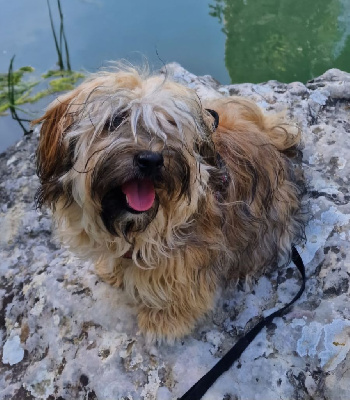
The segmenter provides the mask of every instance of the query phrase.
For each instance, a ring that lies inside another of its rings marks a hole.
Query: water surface
[[[209,74],[222,83],[259,82],[274,79],[286,82],[297,81],[305,82],[333,67],[350,71],[350,0],[178,0],[174,1],[154,0],[61,0],[72,69],[95,71],[109,60],[127,59],[139,65],[145,56],[152,68],[158,68],[168,62],[176,61],[195,74],[200,75]],[[36,69],[37,75],[56,67],[57,57],[45,0],[2,1],[0,8],[0,72],[7,72],[11,57],[15,54],[15,68],[29,64]],[[22,133],[17,123],[9,117],[0,117],[0,152],[20,137]],[[56,0],[50,0],[57,29],[59,21]],[[49,100],[45,100],[30,108],[39,115]]]

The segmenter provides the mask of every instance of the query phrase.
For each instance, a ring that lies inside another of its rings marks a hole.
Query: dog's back
[[[289,261],[291,245],[299,242],[303,237],[305,218],[301,201],[303,186],[296,182],[293,165],[287,156],[300,144],[300,131],[296,125],[287,121],[284,114],[265,115],[257,105],[250,100],[238,97],[222,98],[204,102],[205,107],[213,108],[219,115],[219,125],[212,138],[217,152],[222,160],[227,176],[226,194],[220,198],[224,216],[224,229],[227,239],[228,252],[227,271],[229,277],[235,279],[262,273],[270,266]]]

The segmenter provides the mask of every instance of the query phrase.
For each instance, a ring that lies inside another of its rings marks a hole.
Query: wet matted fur
[[[52,208],[60,239],[81,257],[93,259],[98,275],[113,285],[123,287],[138,303],[138,325],[150,340],[161,339],[171,341],[190,332],[199,318],[212,308],[217,288],[224,282],[235,282],[239,279],[258,275],[270,268],[289,260],[292,245],[299,241],[303,232],[304,216],[301,210],[301,190],[295,182],[292,164],[286,154],[298,144],[301,135],[296,127],[285,123],[279,116],[265,115],[252,101],[237,97],[223,97],[206,101],[199,99],[195,91],[176,83],[166,76],[141,73],[131,67],[110,72],[101,72],[92,76],[73,91],[60,97],[50,105],[44,116],[35,122],[42,122],[37,162],[41,186],[37,195],[38,205],[47,204]]]

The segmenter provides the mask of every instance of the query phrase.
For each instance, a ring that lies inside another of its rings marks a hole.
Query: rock
[[[147,347],[137,328],[134,309],[125,293],[99,281],[88,262],[82,262],[56,243],[51,233],[51,221],[49,211],[36,212],[33,198],[39,183],[35,173],[35,151],[38,138],[37,134],[23,139],[0,156],[0,346],[0,399],[125,399],[175,399],[187,391],[236,342],[237,338],[261,316],[290,300],[298,289],[299,277],[292,265],[262,277],[252,285],[223,293],[213,314],[201,323],[193,334],[173,346]],[[269,112],[287,110],[290,117],[297,121],[303,131],[303,164],[307,182],[312,219],[306,229],[307,243],[300,251],[306,265],[308,279],[305,293],[285,318],[277,318],[271,326],[261,332],[232,368],[218,380],[203,399],[241,399],[347,399],[350,388],[350,298],[349,287],[350,265],[350,195],[349,191],[350,169],[350,131],[349,112],[350,74],[333,69],[305,85],[299,82],[288,84],[271,81],[260,84],[239,84],[223,86],[210,77],[197,77],[174,63],[165,68],[182,82],[198,91],[201,97],[232,94],[251,97]]]
[[[16,336],[8,338],[3,347],[3,355],[2,360],[3,364],[15,365],[23,360],[24,352],[23,348],[21,346],[20,342],[20,338],[19,336]]]

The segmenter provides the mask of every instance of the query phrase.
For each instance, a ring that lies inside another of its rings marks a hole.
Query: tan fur
[[[300,138],[298,129],[285,123],[281,116],[267,116],[250,100],[234,97],[217,99],[201,103],[195,92],[163,76],[143,76],[132,68],[95,75],[72,92],[58,99],[37,122],[43,122],[38,153],[38,171],[42,186],[38,193],[39,205],[45,203],[52,207],[60,239],[80,256],[94,260],[97,274],[112,285],[124,288],[139,306],[138,320],[140,328],[150,340],[161,339],[172,341],[189,333],[201,317],[214,306],[215,293],[223,280],[234,282],[241,278],[261,274],[269,267],[288,261],[292,244],[299,240],[303,230],[304,218],[300,210],[300,190],[294,182],[291,164],[283,152],[296,146]],[[157,200],[149,211],[131,214],[118,208],[119,197],[112,197],[121,185],[141,173],[135,166],[135,156],[145,150],[162,154],[164,161],[161,179],[155,183]],[[221,122],[214,133],[212,117],[206,108],[216,110]],[[130,260],[123,257],[130,253]]]

